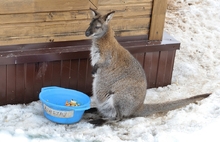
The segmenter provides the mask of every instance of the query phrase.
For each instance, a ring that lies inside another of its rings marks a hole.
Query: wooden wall
[[[116,36],[128,36],[143,35],[147,35],[149,31],[151,16],[150,18],[153,4],[153,0],[99,0],[98,3],[98,10],[102,13],[106,13],[112,11],[116,11],[112,20],[111,23],[116,33]]]
[[[4,65],[0,65],[0,105],[23,103],[29,103],[38,100],[40,91],[42,87],[49,86],[57,86],[74,89],[85,93],[91,96],[92,86],[92,79],[90,62],[90,58],[82,58],[80,59],[74,59],[55,61],[42,62],[28,63],[18,64]],[[171,83],[173,64],[175,56],[175,50],[170,51],[147,52],[139,53],[133,53],[134,57],[140,62],[144,69],[147,76],[148,88],[163,86],[167,85]]]
[[[143,35],[147,35],[149,31],[151,16],[150,18],[153,5],[153,0],[7,0],[3,1],[0,1],[0,46],[7,45],[50,42],[63,41],[78,40],[85,39],[84,33],[87,28],[90,21],[91,16],[91,12],[89,10],[90,7],[97,9],[102,13],[105,13],[110,11],[115,10],[116,12],[113,19],[112,24],[117,36]]]
[[[73,88],[91,95],[91,88],[92,82],[90,62],[89,58],[75,59],[47,62],[43,62],[27,63],[12,65],[0,65],[0,78],[1,76],[0,85],[0,105],[10,104],[23,103],[28,103],[38,99],[41,88],[45,86],[61,86],[67,88]]]
[[[89,14],[88,9],[93,6],[89,0],[7,0],[3,1],[0,1],[0,45],[8,45],[30,43],[35,43],[56,41],[75,40],[83,38],[85,27],[82,23],[88,23],[88,16]]]

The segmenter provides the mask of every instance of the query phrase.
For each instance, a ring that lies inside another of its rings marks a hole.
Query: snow
[[[172,82],[169,86],[150,89],[147,92],[145,103],[160,102],[183,98],[199,94],[211,92],[211,96],[201,101],[197,104],[191,104],[185,107],[162,114],[156,114],[151,116],[126,119],[111,125],[106,125],[99,127],[94,127],[84,119],[77,124],[67,125],[62,125],[51,122],[44,117],[40,100],[26,105],[23,104],[0,106],[0,138],[9,142],[36,142],[40,141],[45,142],[66,142],[70,141],[83,142],[110,142],[114,141],[121,142],[141,142],[145,141],[150,142],[208,142],[206,141],[216,142],[220,140],[220,77],[220,25],[220,0],[168,0],[168,8],[166,16],[165,29],[167,32],[181,42],[181,49],[177,51],[175,61]]]

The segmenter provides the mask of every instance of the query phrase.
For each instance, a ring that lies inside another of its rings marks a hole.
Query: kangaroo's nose
[[[85,34],[88,38],[91,34],[89,30],[86,30]]]

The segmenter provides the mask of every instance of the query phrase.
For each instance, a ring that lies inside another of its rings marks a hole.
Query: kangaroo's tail
[[[211,93],[208,94],[205,94],[199,95],[184,99],[172,101],[163,103],[153,104],[145,104],[139,109],[140,110],[135,113],[135,116],[145,116],[153,114],[159,112],[165,112],[179,108],[195,102],[203,99],[209,96]]]

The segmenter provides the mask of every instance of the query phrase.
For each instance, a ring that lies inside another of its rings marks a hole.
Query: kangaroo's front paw
[[[97,64],[95,64],[92,69],[92,75],[96,74],[98,69],[99,68]]]

